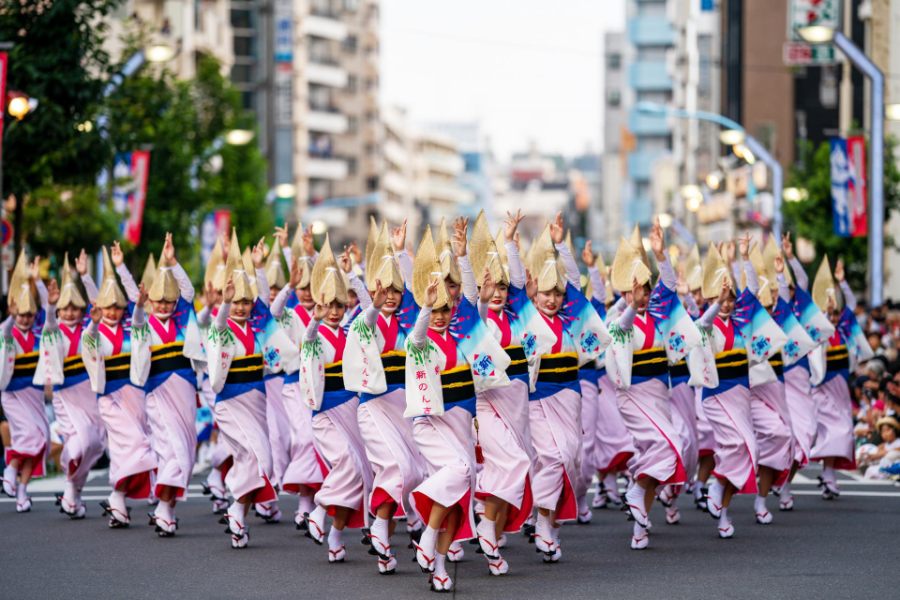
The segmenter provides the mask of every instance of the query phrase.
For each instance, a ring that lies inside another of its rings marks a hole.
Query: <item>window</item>
[[[606,56],[606,65],[607,69],[612,70],[619,70],[621,67],[622,59],[622,55],[619,53],[608,53]]]
[[[607,105],[613,107],[617,107],[621,105],[621,92],[618,90],[609,90],[607,94]]]
[[[357,133],[358,129],[358,124],[359,124],[357,116],[348,116],[348,133],[353,134]]]
[[[253,83],[253,68],[249,65],[236,64],[232,66],[231,73],[231,79],[236,83]]]
[[[349,157],[346,159],[348,171],[348,175],[355,175],[357,171],[357,159],[353,157]]]
[[[254,26],[252,11],[248,9],[231,9],[231,24],[234,29],[252,29]]]
[[[357,37],[354,35],[349,35],[342,41],[342,47],[344,51],[349,54],[354,54],[357,50]]]
[[[347,92],[353,93],[357,91],[358,84],[358,80],[356,76],[351,74],[352,75],[348,75],[347,84],[346,88]]]
[[[245,37],[235,36],[233,40],[235,56],[244,56],[251,57],[255,56],[255,46],[253,38]]]

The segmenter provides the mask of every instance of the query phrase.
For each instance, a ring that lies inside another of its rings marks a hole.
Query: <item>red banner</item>
[[[6,101],[6,88],[7,78],[8,56],[7,52],[0,52],[0,156],[2,156],[3,122],[7,102]]]
[[[140,243],[148,180],[150,155],[150,151],[135,151],[128,153],[116,154],[113,170],[114,183],[113,188],[113,208],[122,216],[121,231],[122,239],[127,241],[136,246]]]
[[[847,154],[850,177],[848,183],[848,197],[850,229],[851,237],[864,237],[868,235],[867,222],[867,200],[865,138],[861,136],[847,138]]]

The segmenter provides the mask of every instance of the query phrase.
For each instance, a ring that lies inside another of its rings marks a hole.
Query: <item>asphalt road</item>
[[[890,484],[872,484],[844,477],[842,498],[823,502],[811,481],[796,486],[795,511],[776,514],[773,525],[755,525],[750,497],[739,498],[731,512],[738,532],[732,540],[718,540],[715,520],[695,510],[686,497],[681,500],[682,524],[666,526],[661,507],[654,507],[650,549],[638,552],[629,549],[631,526],[620,511],[596,509],[590,526],[567,525],[562,529],[563,557],[559,564],[545,566],[526,540],[516,535],[503,553],[512,567],[508,577],[489,577],[484,559],[467,544],[465,560],[450,569],[460,598],[568,598],[656,598],[816,598],[900,598],[900,580],[896,577],[900,543],[900,488]],[[196,485],[191,498],[179,507],[180,527],[176,538],[158,539],[142,517],[147,508],[135,505],[131,529],[108,530],[96,501],[108,493],[103,475],[88,483],[88,518],[73,522],[58,513],[51,499],[59,481],[42,481],[33,486],[34,510],[27,514],[16,514],[12,500],[0,499],[0,598],[12,600],[70,598],[160,599],[305,598],[423,598],[429,594],[426,580],[412,560],[412,551],[402,549],[397,575],[378,576],[374,557],[368,556],[356,533],[345,534],[349,557],[344,564],[328,564],[325,549],[304,538],[290,522],[268,525],[251,518],[251,548],[235,551]],[[283,506],[293,508],[291,498],[283,498]]]

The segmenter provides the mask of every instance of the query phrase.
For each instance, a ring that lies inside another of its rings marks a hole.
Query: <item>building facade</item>
[[[649,226],[654,213],[667,210],[668,206],[660,205],[659,197],[654,201],[653,181],[658,170],[671,168],[672,132],[671,124],[665,117],[643,114],[636,109],[639,102],[672,103],[674,86],[669,61],[676,37],[669,5],[676,3],[671,0],[628,0],[626,11],[626,43],[623,55],[627,70],[627,84],[622,98],[628,111],[628,129],[633,145],[626,157],[625,208],[623,212],[623,220],[629,229],[635,224],[645,228]]]

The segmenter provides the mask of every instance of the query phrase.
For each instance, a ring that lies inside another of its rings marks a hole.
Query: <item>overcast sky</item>
[[[589,144],[596,152],[601,149],[602,32],[624,30],[624,0],[381,0],[381,89],[383,103],[405,106],[414,122],[478,119],[500,159],[527,147],[529,140],[536,140],[542,150],[573,154],[582,152]]]

